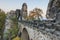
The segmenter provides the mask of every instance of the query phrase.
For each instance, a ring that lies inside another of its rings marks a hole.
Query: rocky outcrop
[[[60,11],[60,0],[50,0],[48,5],[46,17],[51,19],[55,19],[57,16],[58,13],[59,15]]]

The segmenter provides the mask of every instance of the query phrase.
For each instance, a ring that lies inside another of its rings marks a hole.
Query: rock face
[[[27,4],[25,3],[23,3],[22,8],[22,17],[24,18],[22,18],[24,21],[27,16]]]
[[[58,18],[56,19],[60,20],[60,16],[59,18],[60,12],[60,0],[50,0],[48,5],[46,17],[49,19],[55,19]],[[56,21],[57,21],[58,20],[56,20]]]
[[[55,20],[55,22],[52,21],[50,24],[53,24],[50,27],[53,27],[54,29],[52,30],[52,29],[46,29],[46,31],[48,31],[51,32],[51,34],[53,34],[56,35],[57,39],[54,39],[54,40],[60,40],[60,0],[49,0],[48,8],[47,8],[47,14],[46,14],[47,19],[52,19]],[[49,27],[49,24],[48,27]],[[54,38],[55,36],[53,37]],[[52,22],[53,22],[53,23]]]

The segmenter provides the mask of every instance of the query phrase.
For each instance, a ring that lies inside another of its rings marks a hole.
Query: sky
[[[21,9],[22,8],[22,4],[25,3],[27,3],[28,9],[28,11],[35,9],[33,8],[38,8],[42,9],[45,14],[46,12],[49,0],[0,0],[0,8],[4,10],[6,12],[7,12],[11,10]]]

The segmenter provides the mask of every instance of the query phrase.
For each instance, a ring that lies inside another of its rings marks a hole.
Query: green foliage
[[[7,18],[9,19],[6,20],[9,20],[10,24],[10,25],[9,29],[5,29],[7,30],[4,34],[5,39],[10,39],[10,40],[16,36],[18,32],[19,28],[18,27],[18,21],[16,15],[14,14],[10,15],[11,14],[8,15],[6,16],[10,16],[9,15],[11,16]],[[12,15],[13,15],[13,16],[12,17]]]
[[[5,20],[6,16],[4,12],[0,12],[0,30],[2,30],[4,26],[5,22]]]
[[[6,15],[4,11],[0,11],[0,33],[1,37],[2,37],[5,25],[5,21]]]
[[[11,37],[12,38],[16,36],[18,32],[18,21],[16,16],[15,15],[9,19],[13,20],[12,21],[12,25],[10,30],[9,28],[9,30]]]

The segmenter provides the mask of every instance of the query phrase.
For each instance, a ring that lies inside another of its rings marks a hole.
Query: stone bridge
[[[24,23],[19,23],[21,34],[22,32],[21,38],[24,40],[46,40],[50,39],[46,37],[39,31],[37,30],[39,29],[32,27],[34,26],[29,26],[29,24],[26,25],[25,23],[23,24]]]
[[[24,21],[21,21],[17,23],[20,25],[18,25],[20,29],[19,33],[20,32],[21,32],[21,36],[22,40],[60,40],[60,32],[53,28],[54,29],[46,27],[44,26],[46,25],[47,27],[47,25],[50,26],[50,24],[46,24],[48,25],[45,24],[45,25],[44,24],[36,22],[30,22],[26,21],[28,22]]]

